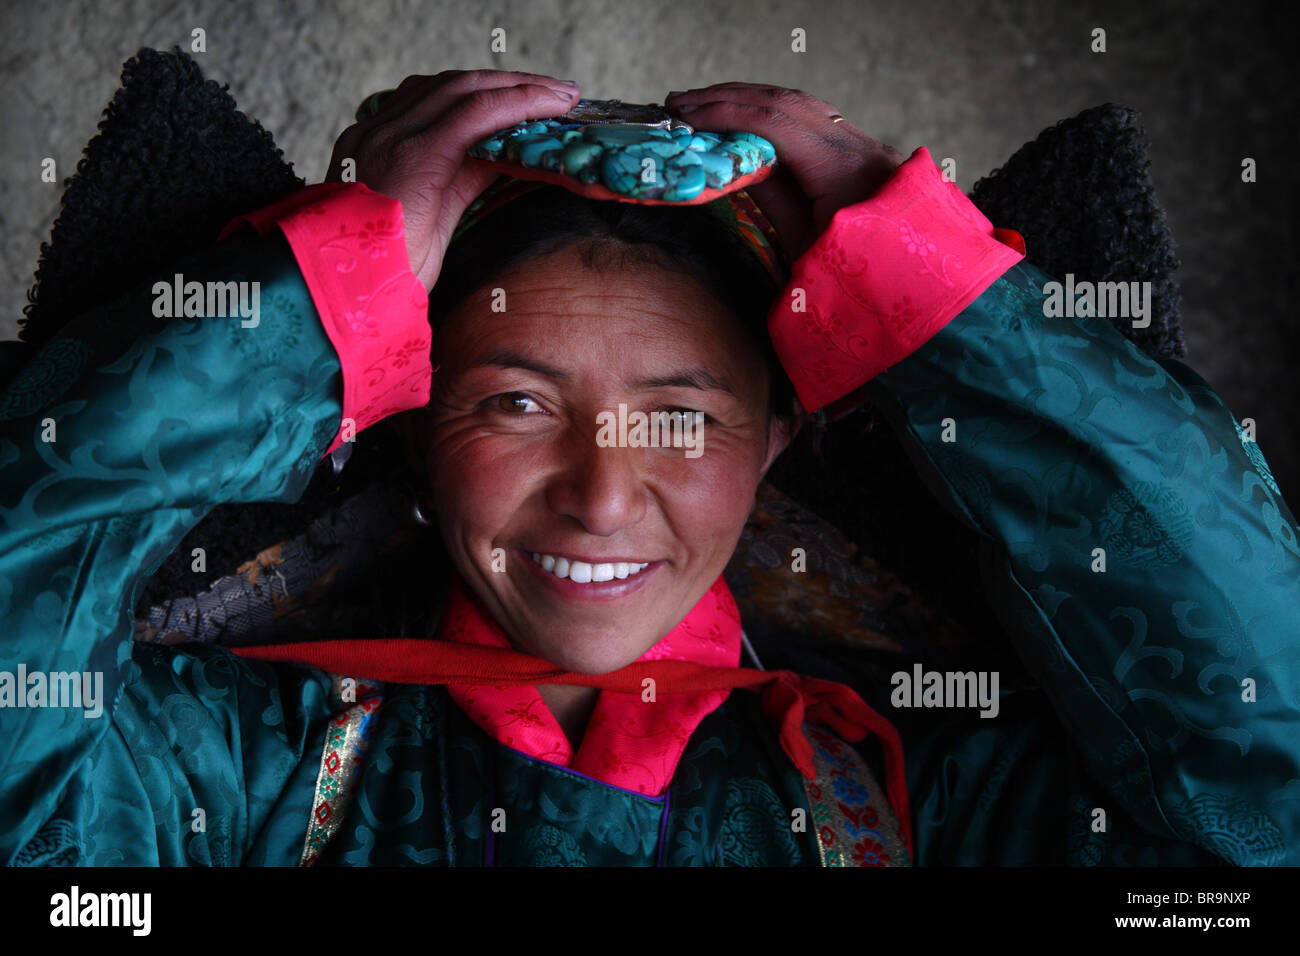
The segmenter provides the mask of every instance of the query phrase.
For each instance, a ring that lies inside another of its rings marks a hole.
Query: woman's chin
[[[585,674],[602,674],[618,670],[636,661],[660,639],[650,634],[638,636],[632,628],[615,630],[558,628],[542,627],[532,632],[526,642],[532,654],[543,658],[562,670]]]

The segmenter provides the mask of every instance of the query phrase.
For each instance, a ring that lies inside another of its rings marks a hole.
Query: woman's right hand
[[[407,246],[412,270],[429,291],[439,275],[445,251],[462,213],[500,173],[467,159],[468,148],[493,132],[525,120],[558,116],[568,111],[579,99],[578,87],[543,75],[495,70],[451,71],[431,76],[408,76],[384,102],[379,114],[345,129],[336,142],[326,181],[340,182],[344,158],[355,160],[355,180],[402,203]]]

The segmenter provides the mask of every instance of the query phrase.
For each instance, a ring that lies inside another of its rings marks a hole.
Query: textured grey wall
[[[1292,364],[1300,351],[1295,318],[1297,200],[1291,162],[1297,154],[1297,88],[1289,35],[1265,4],[953,2],[864,0],[810,4],[764,0],[696,0],[672,4],[602,0],[442,0],[328,0],[305,7],[255,0],[220,3],[67,0],[43,4],[5,3],[0,35],[0,169],[0,238],[4,252],[0,299],[6,304],[0,338],[13,338],[40,248],[56,215],[61,186],[39,180],[40,159],[55,157],[60,182],[71,173],[119,79],[121,64],[142,46],[187,48],[193,27],[206,29],[207,53],[196,55],[208,77],[227,83],[241,108],[262,122],[308,182],[322,178],[335,140],[365,93],[394,86],[408,74],[495,66],[577,79],[585,96],[656,102],[668,91],[739,79],[803,88],[834,104],[857,126],[906,152],[925,144],[935,156],[956,158],[958,184],[965,189],[1053,121],[1111,99],[1141,109],[1152,146],[1152,175],[1179,247],[1189,363],[1215,387],[1238,417],[1255,417],[1261,446],[1292,506],[1300,506],[1300,450],[1292,417],[1300,410]],[[1259,161],[1259,182],[1240,183],[1240,161],[1247,155]],[[1107,30],[1108,53],[1089,52],[1090,30]],[[490,30],[506,29],[507,53],[490,53]],[[808,52],[790,52],[792,28],[807,30]]]

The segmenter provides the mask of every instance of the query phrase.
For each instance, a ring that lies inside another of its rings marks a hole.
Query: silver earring
[[[414,502],[412,511],[413,511],[414,520],[418,523],[426,526],[431,525],[430,519],[426,518],[421,509],[418,497]]]
[[[350,458],[352,453],[353,448],[351,443],[345,442],[333,451],[330,455],[333,472],[335,476],[339,475]]]

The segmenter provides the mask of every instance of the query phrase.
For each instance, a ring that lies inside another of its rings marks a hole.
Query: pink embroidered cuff
[[[923,345],[1024,255],[1023,241],[1014,231],[996,229],[955,185],[944,178],[925,147],[917,148],[876,194],[863,202],[838,210],[827,230],[794,264],[789,283],[768,314],[768,327],[775,349],[805,410],[812,412],[852,392]]]
[[[264,238],[279,226],[290,244],[325,330],[339,357],[343,379],[342,416],[339,430],[325,454],[329,454],[365,428],[394,413],[428,404],[432,382],[427,292],[410,268],[400,203],[359,183],[323,183],[310,186],[265,208],[234,218],[218,236],[222,241],[248,221]]]

